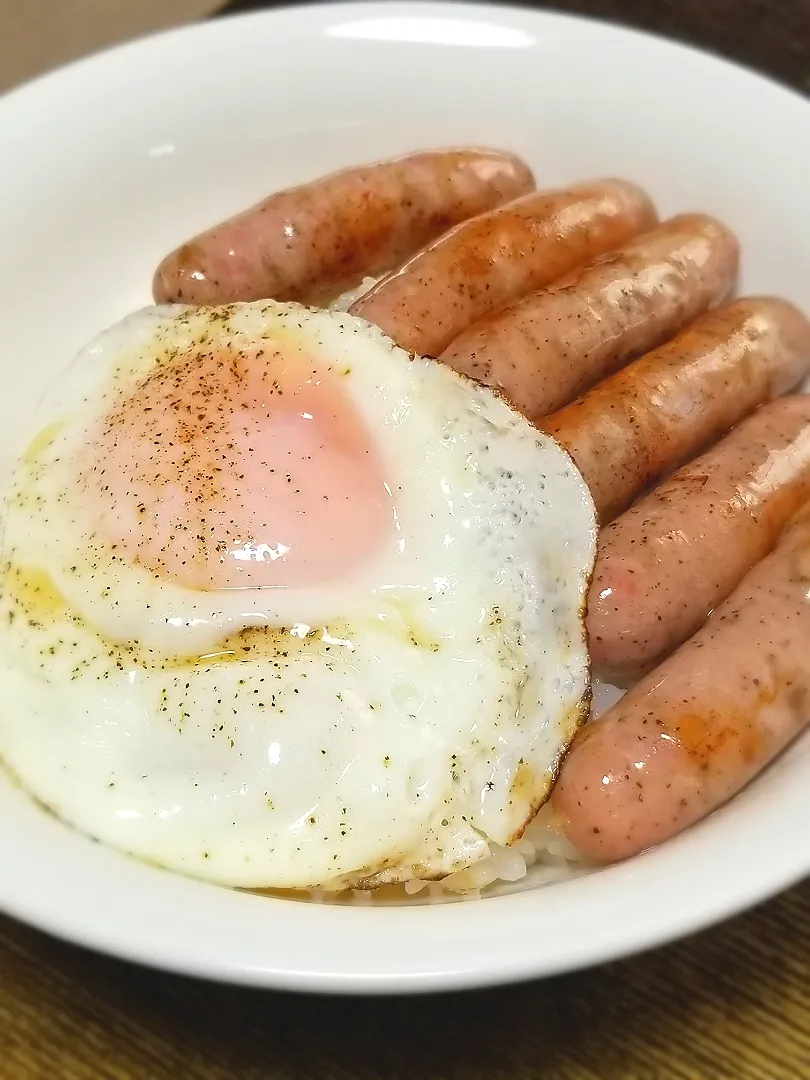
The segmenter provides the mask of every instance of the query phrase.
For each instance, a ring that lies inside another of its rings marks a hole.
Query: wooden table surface
[[[68,946],[0,917],[0,1077],[12,1080],[394,1080],[692,1080],[797,1080],[810,1077],[810,885],[809,881],[753,911],[683,942],[598,969],[507,989],[401,1000],[307,998],[220,987],[137,968]],[[553,6],[613,18],[692,41],[758,67],[804,91],[810,90],[810,0],[569,0]],[[265,5],[249,1],[231,4],[232,11]]]

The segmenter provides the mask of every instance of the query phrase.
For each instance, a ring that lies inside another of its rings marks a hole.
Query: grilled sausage
[[[718,221],[700,214],[677,216],[611,254],[555,283],[550,289],[532,294],[467,329],[441,355],[441,359],[457,370],[500,389],[529,419],[538,420],[564,405],[596,381],[629,360],[663,343],[704,311],[718,304],[733,287],[738,267],[738,244],[732,233]]]
[[[539,289],[572,270],[655,226],[658,217],[648,196],[636,186],[620,180],[600,180],[552,191],[536,192],[456,226],[388,276],[353,304],[349,311],[377,325],[403,348],[423,356],[438,356],[470,324],[519,297]]]
[[[810,722],[810,516],[806,513],[783,536],[777,548],[757,565],[698,633],[603,716],[580,732],[563,764],[552,802],[569,838],[588,856],[607,861],[624,858],[665,840],[697,821],[734,795]]]
[[[810,395],[799,394],[769,403],[745,420],[707,453],[681,469],[602,531],[589,597],[587,621],[593,665],[600,671],[624,675],[652,666],[698,629],[712,609],[733,590],[748,570],[771,549],[785,523],[810,495]]]
[[[589,486],[603,525],[621,513],[649,484],[714,441],[761,404],[796,387],[810,369],[810,323],[800,311],[781,299],[752,298],[735,301],[707,314],[673,340],[606,379],[580,399],[545,419],[541,426],[569,451]]]
[[[163,260],[154,275],[153,292],[157,303],[217,304],[266,298],[320,304],[359,284],[364,275],[374,275],[392,267],[457,223],[517,197],[535,188],[531,169],[513,155],[484,149],[457,149],[421,153],[372,165],[351,168],[281,192],[190,240]]]

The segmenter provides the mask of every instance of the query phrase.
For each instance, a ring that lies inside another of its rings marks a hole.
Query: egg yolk
[[[94,443],[85,478],[103,538],[124,558],[191,589],[205,590],[247,587],[304,587],[339,577],[372,555],[394,527],[383,464],[366,427],[345,386],[345,374],[315,363],[299,349],[270,343],[263,348],[195,353],[158,365],[136,392],[122,398],[106,417]]]

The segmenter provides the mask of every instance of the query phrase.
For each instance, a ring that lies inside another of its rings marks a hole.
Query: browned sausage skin
[[[545,419],[541,426],[569,451],[588,484],[602,524],[608,523],[654,480],[694,455],[763,403],[796,387],[810,369],[810,321],[787,301],[770,298],[748,298],[729,303],[709,313],[671,341],[603,381],[583,397]]]
[[[437,356],[470,324],[528,292],[532,292],[656,225],[658,216],[649,197],[635,185],[619,180],[598,180],[552,191],[536,192],[456,226],[388,276],[353,304],[349,311],[373,323],[405,349],[424,356]]]
[[[759,409],[704,455],[686,466],[602,530],[589,597],[587,622],[592,660],[597,671],[623,676],[651,667],[694,632],[716,605],[733,590],[748,570],[771,549],[785,523],[810,495],[810,395],[801,394],[779,399]]]
[[[689,322],[724,299],[736,280],[739,247],[733,234],[717,220],[697,213],[673,218],[615,252],[555,283],[550,289],[527,296],[502,311],[469,327],[441,355],[441,359],[457,370],[501,390],[529,419],[538,420],[571,401],[576,395],[629,360],[663,343]]]
[[[633,689],[603,717],[582,730],[563,765],[552,801],[568,836],[584,854],[602,860],[619,860],[663,841],[702,818],[737,792],[810,722],[810,515],[806,514],[785,533],[776,550],[757,565],[693,638]]]
[[[154,275],[153,290],[156,303],[219,304],[268,298],[314,304],[324,303],[359,284],[364,275],[375,275],[397,264],[455,224],[533,190],[535,182],[529,167],[514,155],[486,149],[453,149],[422,153],[338,172],[301,186],[282,191],[192,239],[164,259]]]

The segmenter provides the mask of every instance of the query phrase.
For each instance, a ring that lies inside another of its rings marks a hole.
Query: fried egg
[[[264,302],[212,309],[152,308],[136,313],[89,345],[60,377],[42,405],[3,494],[0,551],[0,756],[25,787],[62,819],[103,842],[155,864],[229,886],[332,889],[442,877],[486,859],[492,847],[515,841],[547,796],[562,754],[588,709],[589,667],[583,627],[584,601],[595,553],[595,514],[588,490],[568,455],[495,394],[434,361],[410,357],[371,325],[342,313]]]

